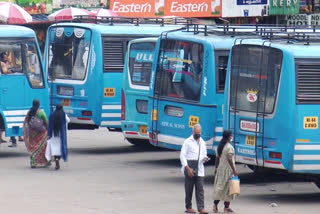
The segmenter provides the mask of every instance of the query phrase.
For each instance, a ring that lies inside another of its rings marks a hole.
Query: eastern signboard
[[[110,0],[110,7],[113,11],[122,16],[133,17],[148,17],[169,16],[192,17],[221,17],[221,0]]]

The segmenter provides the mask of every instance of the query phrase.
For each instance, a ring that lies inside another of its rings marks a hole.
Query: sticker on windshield
[[[257,100],[257,95],[258,91],[256,90],[247,90],[247,100],[250,102],[256,102]]]

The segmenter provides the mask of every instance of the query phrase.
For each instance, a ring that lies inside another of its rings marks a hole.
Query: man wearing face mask
[[[204,181],[204,174],[205,176],[204,167],[204,163],[208,161],[206,144],[201,137],[201,128],[200,124],[193,125],[193,127],[191,136],[185,140],[182,146],[180,155],[180,159],[182,166],[182,172],[184,172],[185,178],[185,199],[186,213],[195,213],[195,211],[192,207],[192,202],[191,204],[193,192],[195,186],[195,193],[197,205],[197,208],[200,214],[204,214],[208,213],[204,208],[204,187],[203,189]]]

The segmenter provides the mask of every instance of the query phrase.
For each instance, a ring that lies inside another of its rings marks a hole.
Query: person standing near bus
[[[55,163],[55,169],[58,170],[60,169],[60,163],[59,163],[61,156],[64,161],[67,161],[68,156],[67,139],[67,123],[71,121],[70,120],[66,113],[63,111],[63,107],[60,103],[56,107],[55,111],[49,116],[49,120],[48,137],[49,137],[48,144],[46,150],[46,157],[48,161],[50,161],[52,156],[54,157]]]
[[[193,192],[195,186],[195,191],[197,206],[198,210],[200,214],[204,214],[208,213],[204,208],[204,177],[205,173],[204,168],[204,163],[208,161],[206,144],[201,137],[201,128],[200,124],[193,125],[193,127],[191,136],[185,140],[182,146],[180,155],[180,159],[182,166],[182,170],[185,175],[185,199],[186,213],[195,213],[195,210],[192,209],[192,202],[191,204]]]
[[[217,149],[217,153],[215,164],[215,178],[214,185],[213,200],[214,198],[213,212],[216,213],[218,212],[218,205],[220,200],[224,201],[224,213],[229,213],[234,211],[230,207],[229,209],[230,202],[233,198],[233,196],[229,194],[229,178],[233,176],[237,176],[238,174],[235,165],[234,153],[235,153],[233,146],[229,143],[233,140],[232,131],[226,130],[223,133],[223,137],[220,142]]]
[[[46,115],[44,111],[39,109],[40,105],[40,104],[39,100],[35,99],[34,98],[32,105],[32,106],[28,112],[23,125],[23,131],[25,143],[27,149],[30,154],[30,162],[31,168],[47,166],[49,164],[48,163],[45,157],[45,154],[47,142],[47,133],[48,121]],[[36,117],[42,120],[45,127],[45,130],[40,132],[31,128],[29,124],[31,120],[32,117]]]

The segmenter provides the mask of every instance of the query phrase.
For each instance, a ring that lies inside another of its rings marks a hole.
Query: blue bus
[[[215,26],[203,26],[195,25],[189,26],[184,34],[179,34],[168,32],[162,34],[157,43],[156,52],[151,77],[149,100],[148,104],[150,114],[148,122],[149,141],[152,145],[176,150],[180,150],[184,140],[191,135],[193,125],[200,123],[202,127],[202,137],[206,142],[209,154],[215,154],[215,149],[221,139],[223,130],[222,125],[223,120],[222,116],[225,80],[228,59],[230,50],[235,41],[234,35],[228,35],[228,28],[219,28]],[[254,30],[248,29],[248,32]]]
[[[23,135],[22,131],[24,118],[32,104],[33,99],[39,99],[41,107],[48,115],[49,113],[49,105],[48,86],[45,80],[46,79],[46,75],[43,69],[43,65],[40,51],[36,36],[34,31],[28,28],[20,26],[4,25],[0,25],[0,58],[1,62],[0,71],[0,123],[1,135],[4,130],[6,135],[11,137]]]
[[[151,72],[157,38],[144,38],[140,39],[136,39],[129,42],[124,66],[122,90],[121,109],[121,126],[124,137],[131,143],[135,145],[149,145],[149,138],[147,132],[148,110],[148,99],[150,79]]]
[[[226,81],[225,100],[224,128],[232,130],[234,134],[234,144],[236,153],[236,161],[247,164],[251,169],[256,170],[283,171],[310,175],[320,188],[320,142],[319,121],[320,113],[319,109],[320,101],[320,57],[319,32],[311,33],[309,28],[305,34],[301,28],[298,32],[289,32],[284,29],[277,33],[266,30],[265,38],[237,40],[231,51]]]
[[[161,32],[182,27],[175,25],[150,24],[124,23],[113,23],[109,24],[103,23],[77,23],[60,23],[50,26],[48,30],[45,54],[45,62],[48,73],[48,80],[52,105],[58,103],[62,103],[70,118],[69,129],[94,129],[100,127],[106,127],[110,130],[121,131],[121,100],[122,74],[124,66],[124,61],[128,43],[130,40],[139,38],[159,36]]]

